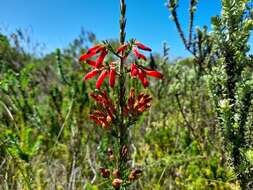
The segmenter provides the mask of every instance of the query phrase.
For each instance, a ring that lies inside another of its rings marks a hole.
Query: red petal
[[[149,102],[153,99],[151,98],[144,100],[138,103],[140,104],[136,107],[139,108],[143,106],[147,106],[146,105],[151,103]]]
[[[98,103],[101,99],[101,95],[97,95],[96,93],[90,93],[90,96],[96,100]]]
[[[135,45],[140,49],[147,51],[152,51],[152,49],[146,46],[139,42],[136,42]]]
[[[95,67],[99,67],[102,63],[104,59],[107,54],[107,51],[104,49],[101,54],[98,58],[96,62],[96,63]]]
[[[123,54],[124,52],[129,45],[130,44],[125,44],[123,45],[118,48],[116,53],[118,54],[122,52]]]
[[[141,92],[138,96],[137,98],[139,102],[144,96],[145,96],[143,92]]]
[[[103,70],[99,77],[96,84],[96,88],[99,89],[100,89],[101,86],[108,73],[105,69],[104,72]]]
[[[109,108],[111,107],[106,107],[106,110],[111,119],[115,118],[114,117],[113,114],[114,112]]]
[[[138,73],[137,66],[136,68],[136,64],[132,63],[131,66],[131,75],[132,77],[136,77]]]
[[[163,78],[163,76],[160,72],[153,70],[145,70],[145,73],[150,76],[161,79]]]
[[[111,67],[109,78],[109,83],[110,87],[114,87],[115,83],[115,78],[116,74],[115,67]]]
[[[89,49],[88,48],[87,54],[89,54],[93,52],[94,53],[98,53],[97,50],[101,49],[103,47],[100,43],[99,45],[97,45]]]
[[[86,74],[84,78],[82,79],[85,80],[89,79],[97,75],[98,74],[98,70],[96,69],[93,70]]]
[[[142,83],[144,87],[145,88],[149,86],[149,82],[147,78],[145,76],[143,82],[144,83]]]
[[[140,69],[137,71],[139,71],[138,74],[139,79],[141,80],[142,84],[144,87],[145,89],[149,84],[149,83],[146,77],[144,72]]]
[[[104,117],[105,119],[106,115],[104,113],[98,110],[96,110],[92,113],[96,116],[99,117]]]
[[[146,61],[147,59],[143,54],[139,53],[139,51],[135,48],[133,48],[133,52],[135,56],[139,59],[142,59]]]
[[[100,125],[101,123],[98,118],[94,115],[90,115],[90,119],[96,122],[97,125]]]
[[[93,67],[95,67],[96,63],[95,61],[91,60],[87,60],[86,62]]]
[[[90,52],[92,53],[87,53],[80,56],[79,61],[83,61],[94,56],[96,53],[97,52]]]
[[[143,112],[147,109],[145,108],[147,107],[143,106],[137,109],[137,110],[142,113]]]
[[[108,128],[109,127],[109,123],[107,122],[106,118],[101,118],[99,119],[101,123],[103,128]]]
[[[129,96],[130,98],[135,99],[135,89],[133,88],[131,88]]]

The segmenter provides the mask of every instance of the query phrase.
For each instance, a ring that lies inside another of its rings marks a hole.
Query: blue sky
[[[46,44],[46,51],[51,51],[56,48],[60,48],[64,47],[76,37],[80,34],[81,26],[86,30],[94,32],[99,40],[109,39],[118,37],[119,27],[118,23],[119,11],[119,0],[31,0],[0,0],[1,4],[0,9],[0,28],[5,31],[11,32],[17,28],[30,29],[31,35],[34,41]],[[162,53],[162,45],[165,40],[171,49],[170,54],[172,58],[179,56],[188,56],[179,38],[174,24],[169,18],[169,13],[165,5],[166,0],[126,0],[127,6],[127,24],[126,28],[127,34],[127,38],[135,38],[153,48],[154,52]],[[199,26],[206,24],[210,29],[210,18],[215,15],[220,14],[220,0],[199,0],[199,4],[195,24]],[[182,22],[184,27],[187,27],[188,16],[187,14],[189,0],[179,0],[180,4],[179,13],[179,17]]]

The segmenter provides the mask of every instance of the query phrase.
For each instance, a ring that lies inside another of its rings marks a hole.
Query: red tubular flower
[[[136,77],[138,74],[138,70],[136,64],[132,63],[131,66],[131,75],[132,77]]]
[[[135,42],[135,45],[140,49],[147,51],[152,51],[152,49],[146,46],[139,42]]]
[[[92,52],[90,53],[84,54],[80,56],[79,61],[83,61],[96,55],[96,52]]]
[[[113,88],[115,84],[115,80],[116,72],[115,67],[116,66],[112,65],[111,66],[109,77],[109,83],[110,87],[112,87]]]
[[[90,115],[90,119],[94,121],[95,121],[96,124],[99,125],[101,124],[100,120],[94,115]]]
[[[138,98],[138,102],[137,100],[134,106],[136,110],[139,110],[137,111],[141,113],[143,112],[151,106],[150,101],[153,99],[148,95],[144,95],[144,93],[141,99]]]
[[[125,44],[123,45],[118,48],[116,53],[118,54],[121,53],[123,54],[127,48],[128,48],[129,44]]]
[[[96,102],[103,106],[106,106],[110,101],[107,96],[106,92],[104,91],[98,94],[96,93],[91,93],[90,96],[95,99]]]
[[[99,110],[96,110],[93,112],[96,116],[101,117],[106,117],[106,114]]]
[[[96,85],[96,88],[99,89],[100,89],[101,86],[104,80],[108,74],[108,71],[104,70],[103,70],[98,78]]]
[[[153,77],[161,79],[163,78],[163,76],[160,72],[146,68],[143,68],[145,73],[150,76]]]
[[[150,75],[149,76],[161,79],[163,78],[163,76],[160,72],[153,70],[149,68],[138,65],[138,66],[134,63],[131,64],[130,75],[133,77],[138,76],[138,77],[142,83],[142,85],[146,88],[149,84],[149,82],[146,76],[146,75]]]
[[[138,110],[139,112],[143,112],[144,111],[151,106],[150,103],[150,102],[152,99],[149,95],[145,95],[142,93],[138,96],[137,100],[139,100],[135,103],[134,108]]]
[[[92,60],[87,60],[86,62],[93,67],[96,67],[96,62]]]
[[[143,69],[138,69],[138,76],[140,80],[141,81],[144,88],[148,87],[149,83],[149,81],[147,79],[145,73],[141,70]]]
[[[101,125],[104,128],[108,128],[112,119],[109,115],[106,114],[108,113],[105,113],[99,110],[95,110],[90,116],[90,119],[96,122],[97,125]]]
[[[84,76],[83,80],[87,80],[92,78],[98,74],[98,69],[95,69],[91,71]]]
[[[85,76],[84,79],[85,80],[89,79],[100,73],[96,84],[96,88],[99,89],[101,86],[105,78],[109,75],[109,86],[113,88],[115,86],[116,70],[115,66],[112,62],[110,65],[110,70],[107,66],[103,65],[98,67],[96,66],[96,62],[92,60],[87,60],[87,63],[93,67],[94,69]]]
[[[102,52],[96,61],[96,63],[95,67],[99,67],[103,62],[104,59],[108,52],[107,52],[105,48],[102,50]]]
[[[79,61],[84,61],[94,56],[100,52],[101,51],[105,50],[105,49],[104,45],[98,44],[100,45],[97,45],[89,49],[88,49],[87,53],[84,54],[80,56]]]
[[[94,53],[98,54],[97,53],[104,47],[100,44],[99,45],[95,45],[95,46],[89,49],[88,48],[87,54]]]
[[[91,120],[95,121],[97,125],[101,125],[103,128],[108,129],[109,127],[109,123],[107,121],[107,117],[105,117],[99,116],[95,114],[91,114],[90,117]]]
[[[139,59],[144,59],[142,60],[147,61],[147,59],[143,54],[139,53],[140,52],[136,49],[138,48],[133,48],[133,52],[135,56]]]
[[[102,95],[94,93],[90,93],[90,96],[98,103],[102,105],[103,105],[105,101]]]

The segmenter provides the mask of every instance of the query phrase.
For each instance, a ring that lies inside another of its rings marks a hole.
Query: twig
[[[178,94],[175,95],[178,106],[178,107],[183,118],[187,126],[191,131],[195,138],[196,137],[198,136],[195,134],[194,129],[189,122],[186,117],[185,112],[184,114],[183,108],[180,101]]]
[[[189,22],[189,34],[188,43],[188,47],[191,47],[192,41],[192,31],[193,27],[194,15],[194,10],[193,10],[196,3],[196,0],[190,0],[190,4],[189,15],[190,15]]]

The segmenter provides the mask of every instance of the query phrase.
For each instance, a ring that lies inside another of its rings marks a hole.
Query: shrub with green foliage
[[[224,138],[226,152],[233,167],[234,171],[242,189],[252,189],[253,171],[251,156],[252,146],[252,139],[251,135],[252,131],[251,119],[252,99],[252,57],[249,53],[250,50],[249,41],[253,25],[252,8],[252,1],[248,0],[240,0],[236,1],[222,0],[222,9],[221,16],[217,16],[212,18],[213,31],[208,34],[203,35],[197,28],[196,33],[196,39],[202,39],[201,41],[192,39],[192,32],[194,13],[197,1],[190,1],[190,12],[189,35],[189,40],[187,41],[180,25],[177,15],[177,11],[178,1],[170,0],[168,4],[171,13],[183,42],[188,50],[194,55],[197,67],[201,69],[200,71],[206,71],[200,77],[208,84],[213,103],[215,108],[216,114],[221,131]],[[208,66],[203,69],[202,65]]]

